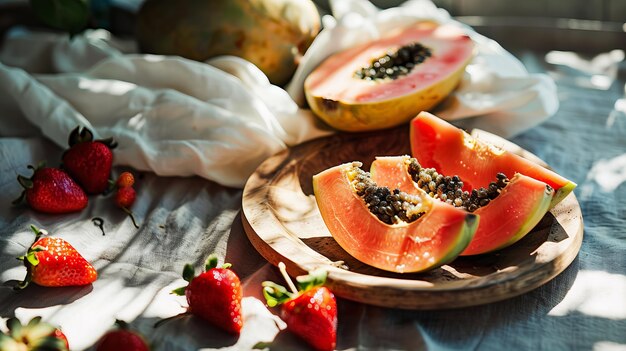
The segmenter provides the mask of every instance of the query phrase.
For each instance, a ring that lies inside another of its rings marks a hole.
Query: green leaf
[[[268,349],[272,346],[272,342],[267,342],[261,341],[253,345],[252,349],[255,350],[264,350]]]
[[[21,175],[18,175],[17,179],[19,184],[25,189],[29,189],[33,187],[33,182],[31,178],[27,178]]]
[[[307,275],[299,276],[295,278],[298,284],[299,291],[305,291],[315,287],[324,285],[327,277],[327,271],[322,269],[318,269],[311,272]]]
[[[230,263],[224,263],[222,266],[223,269],[230,269],[232,266],[232,264]]]
[[[39,263],[39,261],[35,254],[33,253],[34,254],[30,254],[26,255],[26,258],[29,263],[33,266],[37,266]]]
[[[119,328],[123,330],[128,330],[130,329],[129,325],[126,321],[118,319],[115,320],[115,325]]]
[[[263,294],[269,307],[274,307],[283,303],[287,301],[292,298],[293,294],[287,290],[284,286],[282,286],[270,281],[266,281],[262,283],[263,289]]]
[[[218,263],[218,259],[217,255],[213,254],[212,254],[208,256],[208,257],[205,264],[205,271],[207,271],[213,268],[217,267]]]
[[[182,275],[184,280],[188,282],[192,282],[190,281],[193,280],[195,276],[195,271],[194,267],[190,264],[186,264],[184,267]]]
[[[86,27],[90,15],[87,0],[30,0],[30,3],[35,13],[43,22],[52,27],[69,32],[70,34],[74,34],[78,33]]]
[[[6,326],[9,331],[9,335],[15,338],[20,338],[22,333],[22,327],[23,329],[21,322],[15,317],[10,317],[6,322]]]
[[[41,316],[37,316],[35,317],[34,317],[28,322],[27,327],[31,328],[32,327],[36,326],[37,324],[41,323],[42,318]]]
[[[184,296],[187,287],[185,286],[186,287],[182,287],[172,290],[171,293],[172,294],[179,296]]]

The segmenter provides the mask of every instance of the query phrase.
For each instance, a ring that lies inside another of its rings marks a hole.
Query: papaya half
[[[407,122],[421,111],[430,109],[446,98],[458,84],[466,67],[473,57],[474,51],[474,43],[460,28],[450,25],[441,25],[431,22],[419,22],[408,27],[391,32],[380,39],[356,46],[333,55],[320,64],[304,81],[304,90],[307,102],[314,113],[329,125],[339,130],[355,132],[388,128]]]

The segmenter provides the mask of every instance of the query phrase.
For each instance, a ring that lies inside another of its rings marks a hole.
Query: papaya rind
[[[332,127],[341,131],[356,132],[367,131],[390,128],[408,122],[420,112],[431,109],[443,100],[455,89],[463,75],[466,67],[474,56],[470,55],[458,69],[442,80],[430,86],[415,92],[391,99],[375,102],[362,102],[364,103],[338,101],[319,96],[312,95],[305,85],[305,95],[307,101],[314,114]]]
[[[555,191],[550,204],[549,210],[553,209],[553,208],[572,192],[577,186],[577,184],[573,182],[568,180],[568,182],[563,186],[557,190]]]
[[[455,248],[449,252],[449,253],[436,263],[436,267],[449,263],[456,259],[468,246],[473,238],[478,227],[479,226],[480,218],[479,216],[474,214],[468,213],[465,218],[465,220],[461,229],[462,232],[459,236],[457,242],[451,247]]]
[[[515,233],[505,242],[493,248],[479,251],[474,250],[470,245],[465,251],[460,254],[462,256],[467,256],[483,254],[500,250],[512,245],[520,240],[528,234],[541,220],[549,210],[551,201],[553,199],[554,189],[546,190],[541,198],[536,202],[534,207],[528,212],[529,216],[527,218]],[[497,205],[497,197],[487,206],[492,206]],[[515,180],[515,178],[522,175],[517,173],[511,180],[511,185]],[[497,233],[493,233],[492,234],[497,235]],[[529,178],[531,177],[523,176]]]
[[[532,212],[532,214],[516,234],[511,237],[508,241],[500,246],[488,252],[499,250],[509,246],[517,242],[527,235],[541,220],[549,210],[551,201],[553,198],[554,191],[546,191],[545,195]]]

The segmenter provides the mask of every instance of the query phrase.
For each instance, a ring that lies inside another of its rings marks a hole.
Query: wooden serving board
[[[321,267],[328,271],[328,285],[335,294],[344,298],[380,306],[409,309],[428,309],[451,308],[483,304],[498,301],[524,293],[538,287],[552,279],[565,269],[575,258],[580,248],[583,235],[583,219],[577,199],[573,192],[543,218],[540,222],[524,239],[509,247],[491,254],[469,257],[460,257],[449,264],[425,273],[402,274],[383,271],[359,262],[342,249],[331,236],[320,215],[312,190],[312,175],[338,164],[357,160],[363,162],[366,171],[375,157],[410,154],[408,126],[381,132],[337,135],[311,141],[280,153],[266,160],[248,180],[243,193],[243,225],[249,239],[256,249],[271,263],[276,265],[281,261],[285,262],[289,275],[296,276]],[[474,131],[474,135],[539,162],[536,157],[504,139],[481,131]]]

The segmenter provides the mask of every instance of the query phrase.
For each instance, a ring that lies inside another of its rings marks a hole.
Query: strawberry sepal
[[[262,283],[263,290],[263,294],[269,307],[274,307],[284,303],[288,301],[293,298],[294,294],[285,287],[270,281],[266,281]]]
[[[182,276],[185,281],[190,282],[195,278],[195,271],[194,267],[190,264],[186,264],[183,269]],[[188,286],[184,286],[172,290],[170,293],[174,295],[181,296],[185,296],[186,290]]]
[[[205,271],[209,271],[209,270],[217,267],[218,263],[218,259],[217,255],[213,254],[212,254],[210,255],[209,255],[205,263]]]
[[[21,204],[25,202],[26,198],[26,190],[34,188],[34,183],[33,178],[37,170],[45,167],[45,163],[46,162],[42,161],[36,167],[29,165],[26,167],[34,172],[33,173],[30,178],[28,178],[22,175],[17,175],[17,180],[21,187],[24,189],[18,198],[12,201],[12,205],[16,206]]]
[[[39,264],[39,260],[37,256],[38,252],[44,251],[47,249],[44,247],[39,245],[33,246],[34,244],[38,242],[41,237],[48,234],[45,230],[37,228],[35,225],[31,225],[30,227],[32,231],[36,234],[35,240],[31,246],[27,251],[25,255],[17,257],[17,259],[23,261],[25,267],[27,271],[25,278],[17,284],[14,288],[16,290],[21,290],[25,288],[29,285],[32,280],[32,272],[33,268]]]
[[[195,276],[195,270],[191,264],[186,264],[183,269],[183,271],[182,275],[184,280],[188,282],[191,282]]]
[[[296,280],[298,284],[299,291],[306,291],[311,289],[315,287],[322,286],[325,284],[327,276],[327,271],[320,269],[315,270],[309,273],[309,274],[296,277]]]
[[[185,296],[186,291],[187,287],[188,286],[184,286],[184,287],[177,288],[172,290],[170,293],[174,295],[181,296]]]

